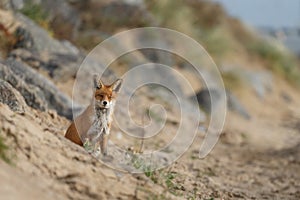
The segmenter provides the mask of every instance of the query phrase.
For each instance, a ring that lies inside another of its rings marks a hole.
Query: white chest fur
[[[101,109],[94,107],[94,113],[92,117],[90,118],[91,124],[91,125],[87,133],[87,136],[89,141],[93,141],[93,143],[97,142],[100,138],[102,134],[104,134],[108,135],[110,132],[110,128],[109,124],[111,124],[112,120],[112,115],[114,107],[114,102],[111,102],[111,104],[110,108],[105,109]]]

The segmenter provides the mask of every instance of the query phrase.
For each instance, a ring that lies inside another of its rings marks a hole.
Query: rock
[[[124,2],[128,4],[137,5],[143,6],[145,2],[143,1],[145,0],[121,0]]]
[[[21,61],[27,64],[33,68],[36,69],[45,68],[47,67],[44,67],[46,64],[42,58],[41,55],[37,54],[39,53],[35,51],[30,51],[26,49],[22,48],[18,49],[16,49],[12,51],[8,54],[8,58]]]
[[[20,48],[33,49],[34,43],[34,42],[31,35],[27,30],[23,28],[19,22],[15,19],[13,12],[0,10],[0,33],[4,34],[6,38],[6,39],[10,44],[8,48],[7,46],[7,51],[12,49],[13,48]]]
[[[249,113],[239,100],[234,94],[229,91],[226,91],[227,99],[228,108],[233,111],[238,113],[239,114],[245,119],[249,120],[251,117]]]
[[[245,71],[245,75],[251,85],[255,91],[257,95],[260,99],[263,99],[267,94],[268,93],[272,91],[273,84],[272,79],[272,75],[271,73],[267,71],[253,72],[249,72]]]
[[[205,112],[210,113],[211,111],[211,96],[213,96],[213,95],[217,98],[221,97],[220,96],[220,95],[217,90],[210,90],[210,91],[206,89],[202,90],[196,93],[197,100],[201,109],[203,109]]]
[[[14,48],[18,48],[33,49],[34,47],[34,40],[31,35],[29,31],[28,31],[22,27],[18,27],[15,32],[14,34],[15,38],[16,42],[15,40]]]
[[[21,93],[24,97],[28,105],[38,109],[43,110],[50,108],[56,110],[58,114],[67,117],[68,119],[72,119],[72,103],[71,99],[57,89],[55,85],[49,80],[48,80],[43,76],[29,67],[29,66],[23,63],[17,61],[10,58],[4,62],[4,65],[0,65],[0,76],[2,72],[2,76],[1,78],[8,81],[12,85],[17,88],[21,89]],[[10,67],[9,68],[5,66],[6,65]]]
[[[220,94],[221,95],[219,91],[215,89],[207,90],[209,89],[204,89],[196,93],[197,100],[201,109],[203,109],[205,112],[210,113],[211,111],[211,96],[213,96],[217,99],[220,98]],[[233,95],[230,91],[226,91],[227,101],[227,105],[229,109],[236,112],[246,119],[250,119],[251,118],[250,115],[244,107],[240,102],[237,97]]]
[[[146,60],[147,58],[150,62],[162,64],[168,66],[174,66],[175,64],[175,56],[168,52],[162,50],[154,49],[140,49],[142,50],[138,50],[145,56]],[[163,45],[162,44],[166,42],[161,41],[161,45],[163,48]],[[142,39],[141,41],[143,41]]]
[[[39,52],[64,53],[74,53],[76,48],[68,42],[61,42],[51,37],[47,31],[38,25],[30,19],[24,15],[20,13],[13,13],[12,11],[8,11],[0,10],[0,27],[3,27],[6,33],[14,36],[15,40],[15,48],[24,48],[28,49],[33,50],[33,49]]]
[[[212,96],[216,99],[222,98],[221,97],[221,93],[216,89],[209,89],[211,90],[206,89],[202,89],[196,93],[196,97],[199,105],[201,109],[207,113],[211,113],[211,96]]]
[[[10,0],[1,0],[0,3],[0,8],[5,9],[11,9],[11,7]]]
[[[10,58],[20,60],[35,69],[40,69],[45,70],[48,75],[56,81],[63,82],[75,78],[78,69],[79,69],[80,65],[84,58],[84,55],[76,55],[71,53],[67,54],[51,53],[44,52],[42,55],[37,52],[31,51],[24,49],[16,49],[11,52],[8,56]]]
[[[24,6],[24,0],[10,0],[11,4],[11,7],[16,10],[19,10],[23,8]]]
[[[8,105],[10,108],[12,110],[19,113],[24,113],[25,111],[26,106],[27,106],[24,99],[20,93],[16,90],[7,82],[1,79],[0,80],[0,91],[1,95],[0,98],[0,102]]]
[[[254,71],[244,69],[240,69],[235,67],[229,66],[223,66],[221,71],[228,73],[232,73],[237,76],[242,80],[253,88],[256,93],[257,96],[261,99],[265,98],[266,95],[272,91],[273,87],[273,78],[272,73],[266,70]]]
[[[55,35],[60,39],[75,39],[77,35],[78,30],[81,24],[80,13],[72,7],[64,0],[54,0],[50,1],[40,1],[40,5],[46,12],[49,18],[51,26],[55,31]]]
[[[69,80],[76,77],[76,74],[79,68],[81,63],[84,59],[84,55],[80,56],[72,54],[51,54],[50,56],[49,54],[49,59],[45,66],[44,67],[51,73],[49,74],[54,80],[58,80],[62,82]]]
[[[24,98],[27,104],[28,105],[36,109],[38,109],[44,111],[48,106],[45,98],[40,89],[30,84],[28,84],[20,77],[15,74],[12,70],[12,69],[7,66],[0,63],[0,79],[7,81],[10,85],[14,87]]]
[[[64,53],[69,53],[70,49],[66,46],[50,36],[48,32],[39,26],[30,19],[24,15],[20,13],[16,13],[15,16],[15,20],[19,22],[21,24],[22,28],[26,30],[33,40],[33,48],[37,50],[39,52],[43,52]]]
[[[69,54],[80,55],[82,52],[73,44],[69,41],[67,40],[63,40],[61,41],[60,41],[62,45],[68,48],[69,52]]]
[[[286,92],[285,91],[281,91],[280,95],[283,100],[287,103],[292,103],[293,102],[293,98]]]

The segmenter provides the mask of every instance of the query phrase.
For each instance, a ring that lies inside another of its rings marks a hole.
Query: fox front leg
[[[110,135],[106,134],[102,134],[100,142],[101,153],[106,156],[107,154],[107,148],[108,136]]]
[[[105,135],[108,135],[110,131],[110,125],[109,124],[105,124],[104,123],[103,128],[102,130]]]

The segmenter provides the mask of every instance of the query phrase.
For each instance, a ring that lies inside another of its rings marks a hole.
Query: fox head
[[[122,79],[118,79],[113,83],[110,85],[104,85],[99,76],[98,75],[94,75],[93,79],[94,83],[94,94],[95,106],[102,109],[107,109],[113,106],[115,102],[117,94],[119,93],[122,83]]]

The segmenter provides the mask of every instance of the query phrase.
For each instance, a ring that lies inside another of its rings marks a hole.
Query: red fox
[[[109,85],[104,85],[100,79],[99,75],[94,75],[93,79],[94,85],[94,89],[93,96],[91,104],[87,107],[83,113],[77,117],[75,119],[71,124],[67,130],[65,136],[67,138],[73,142],[81,146],[85,146],[85,142],[89,143],[90,141],[94,148],[94,149],[100,145],[101,153],[106,156],[107,152],[107,144],[111,126],[113,113],[117,95],[119,93],[122,83],[122,79],[117,79],[113,84]]]

